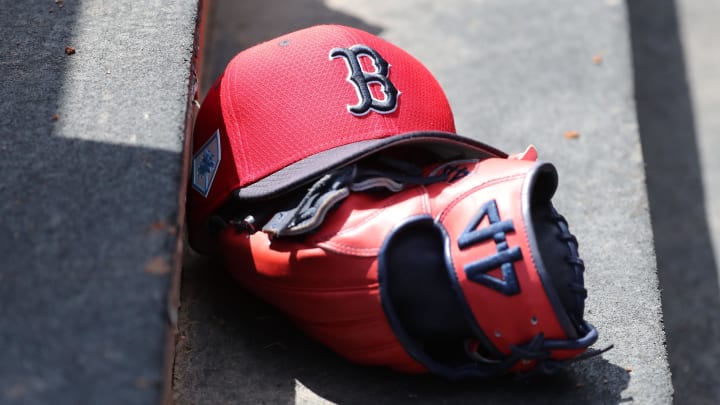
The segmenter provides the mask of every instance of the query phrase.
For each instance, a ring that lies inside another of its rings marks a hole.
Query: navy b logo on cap
[[[349,48],[335,48],[330,51],[330,60],[339,57],[344,58],[349,71],[347,80],[354,85],[359,98],[358,104],[347,106],[349,112],[358,116],[363,116],[371,110],[382,114],[392,113],[396,108],[399,92],[388,77],[390,65],[373,49],[364,45],[354,45]],[[376,70],[372,72],[364,71],[360,61],[361,56],[369,57]],[[384,99],[375,98],[372,93],[370,87],[371,82],[379,84],[384,95]]]

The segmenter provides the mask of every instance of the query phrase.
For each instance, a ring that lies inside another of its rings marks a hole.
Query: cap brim
[[[234,194],[234,198],[245,201],[250,200],[270,198],[277,195],[282,194],[306,183],[329,171],[357,161],[381,151],[400,146],[406,146],[410,145],[422,147],[440,156],[450,158],[472,158],[483,159],[493,157],[507,158],[507,154],[476,140],[451,133],[429,132],[413,132],[377,139],[361,141],[333,148],[310,156],[287,166],[276,172],[237,190]]]

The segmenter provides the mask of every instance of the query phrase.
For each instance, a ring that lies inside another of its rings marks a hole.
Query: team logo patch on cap
[[[192,182],[193,188],[205,197],[207,197],[218,169],[221,158],[220,133],[218,129],[193,156],[193,180]]]
[[[383,114],[392,113],[397,107],[399,92],[388,77],[390,65],[380,54],[370,47],[358,44],[348,48],[335,48],[331,50],[329,56],[331,60],[340,57],[344,58],[349,72],[346,80],[354,85],[359,100],[357,104],[347,106],[348,111],[357,116],[361,116],[373,111]],[[364,71],[360,61],[361,57],[369,58],[375,68],[374,72]],[[370,88],[371,82],[381,86],[384,99],[375,98]]]

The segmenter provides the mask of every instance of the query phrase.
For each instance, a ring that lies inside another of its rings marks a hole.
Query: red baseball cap
[[[191,243],[204,232],[206,220],[228,200],[261,201],[278,195],[309,182],[328,171],[375,153],[402,145],[420,145],[437,153],[472,158],[507,157],[504,153],[477,141],[456,134],[452,112],[444,92],[432,74],[416,59],[400,48],[372,34],[353,28],[335,25],[321,25],[290,33],[240,52],[229,63],[207,94],[196,119],[193,136],[191,186],[188,193],[188,217]]]

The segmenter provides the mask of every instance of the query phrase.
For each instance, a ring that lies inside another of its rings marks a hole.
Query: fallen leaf
[[[565,131],[564,137],[568,139],[575,139],[579,138],[580,134],[579,132],[575,131],[567,131],[566,133]]]
[[[150,232],[156,233],[162,231],[166,228],[167,224],[166,223],[161,221],[157,221],[157,222],[152,223],[149,228]]]
[[[56,113],[50,118],[54,121],[58,121],[60,117],[58,113]]]
[[[76,49],[75,48],[70,46],[66,46],[64,50],[66,55],[71,55],[76,53]]]
[[[171,270],[171,268],[164,256],[158,256],[146,262],[145,268],[145,272],[150,274],[157,275],[163,275],[169,273]]]
[[[163,221],[157,221],[149,225],[148,232],[153,233],[165,232],[171,236],[175,236],[177,233],[177,227],[169,224]]]

